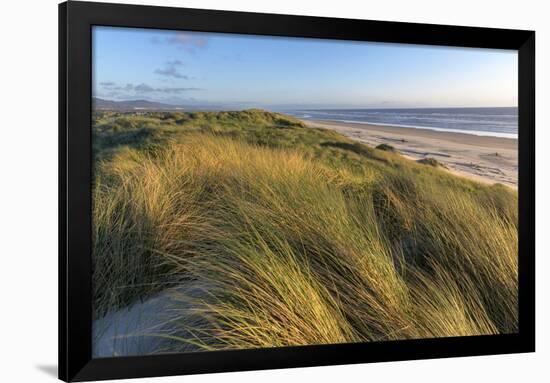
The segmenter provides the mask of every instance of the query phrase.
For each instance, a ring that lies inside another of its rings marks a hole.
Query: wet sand
[[[434,158],[447,167],[449,171],[461,176],[485,183],[501,183],[517,189],[517,178],[518,160],[517,139],[471,135],[461,133],[443,132],[425,129],[375,125],[371,124],[302,120],[308,126],[334,130],[352,139],[374,147],[380,144],[388,144],[392,146],[403,155],[411,159],[416,160],[428,157]]]

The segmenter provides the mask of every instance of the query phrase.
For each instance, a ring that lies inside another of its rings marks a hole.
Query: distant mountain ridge
[[[93,97],[92,100],[92,108],[95,110],[116,110],[120,111],[123,110],[127,111],[130,110],[180,110],[185,109],[180,106],[145,100],[137,100],[119,101],[109,100]]]

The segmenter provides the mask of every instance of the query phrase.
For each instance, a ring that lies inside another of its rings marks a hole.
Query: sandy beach
[[[428,157],[434,158],[447,167],[452,173],[485,183],[501,183],[517,189],[517,176],[518,162],[517,139],[471,135],[461,133],[443,132],[426,129],[411,128],[355,123],[303,120],[308,126],[335,130],[350,138],[374,147],[380,144],[389,144],[406,157],[416,160]]]

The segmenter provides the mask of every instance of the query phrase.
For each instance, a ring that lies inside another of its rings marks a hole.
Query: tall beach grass
[[[158,119],[149,137],[156,137],[149,146],[123,144],[97,160],[94,184],[94,287],[95,317],[99,317],[171,286],[181,286],[177,300],[182,303],[171,308],[182,312],[161,335],[171,339],[172,351],[231,349],[506,333],[517,332],[517,193],[501,185],[486,186],[453,176],[444,170],[409,161],[392,152],[356,144],[332,132],[312,132],[292,119],[257,112],[230,116],[201,115],[197,125],[190,116],[172,116],[170,124]],[[128,129],[144,129],[143,123]]]

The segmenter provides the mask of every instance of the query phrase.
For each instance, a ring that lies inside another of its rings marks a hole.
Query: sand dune
[[[453,173],[482,182],[491,183],[501,183],[517,189],[518,172],[518,160],[517,139],[481,136],[459,133],[443,132],[426,129],[409,128],[356,123],[350,123],[303,120],[308,126],[332,129],[360,142],[375,146],[383,143],[391,145],[403,155],[415,160],[431,157],[442,163]]]

